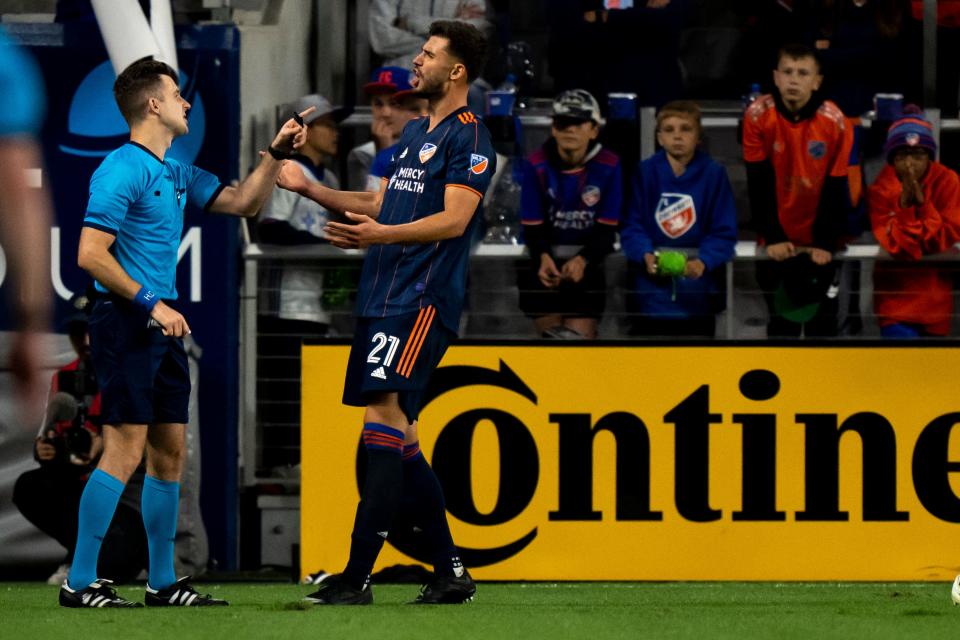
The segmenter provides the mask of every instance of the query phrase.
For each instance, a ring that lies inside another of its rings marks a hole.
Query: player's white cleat
[[[955,579],[952,586],[951,591],[951,598],[953,602],[954,606],[960,605],[960,574]]]

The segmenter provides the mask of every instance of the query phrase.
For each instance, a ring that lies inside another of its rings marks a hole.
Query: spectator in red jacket
[[[877,262],[874,274],[874,306],[883,336],[890,338],[913,338],[923,336],[944,336],[949,333],[953,308],[951,271],[932,263],[917,265],[903,263],[945,251],[960,240],[960,179],[955,172],[936,161],[936,143],[932,134],[932,126],[917,108],[911,105],[905,109],[905,115],[890,127],[884,149],[888,162],[868,191],[868,208],[874,234],[881,246],[901,262]]]

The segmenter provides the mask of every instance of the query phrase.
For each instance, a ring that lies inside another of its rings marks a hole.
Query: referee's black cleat
[[[422,587],[420,595],[411,604],[459,604],[472,601],[477,587],[468,572],[464,568],[463,575],[457,577],[449,576],[438,576],[430,583]]]
[[[373,593],[368,583],[363,589],[358,590],[343,580],[342,575],[338,574],[327,577],[321,584],[318,590],[304,597],[305,601],[320,605],[368,605],[373,603]]]
[[[207,606],[227,606],[228,602],[222,599],[218,599],[208,595],[201,595],[186,583],[190,576],[178,580],[172,585],[164,589],[156,590],[147,585],[145,596],[145,604],[149,607],[174,606],[190,607]]]
[[[138,608],[143,606],[142,604],[124,599],[116,594],[115,590],[111,587],[112,581],[105,579],[99,579],[85,588],[74,590],[70,588],[66,580],[61,585],[59,593],[59,603],[61,607],[76,608]]]

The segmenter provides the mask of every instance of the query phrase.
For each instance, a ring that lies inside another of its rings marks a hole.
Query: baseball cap
[[[403,93],[413,91],[411,81],[414,74],[410,69],[393,66],[377,67],[372,71],[369,82],[363,85],[363,89],[366,95]]]
[[[826,297],[827,291],[833,281],[834,269],[832,265],[818,265],[812,261],[809,255],[804,253],[783,262],[783,279],[774,293],[774,309],[777,314],[795,323],[804,323],[810,321],[816,314],[821,304]]]
[[[580,89],[572,89],[563,92],[556,97],[553,103],[552,117],[563,117],[579,119],[586,121],[590,120],[600,125],[604,124],[604,120],[601,115],[599,105],[596,100],[588,91]]]
[[[334,107],[324,96],[317,94],[310,94],[301,97],[293,103],[292,107],[298,114],[310,107],[315,107],[314,111],[304,117],[304,123],[309,124],[322,117],[328,117],[335,122],[340,122],[344,120],[352,113],[352,109],[348,107]]]

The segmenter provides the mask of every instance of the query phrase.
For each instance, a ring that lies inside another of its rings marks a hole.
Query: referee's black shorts
[[[181,338],[164,336],[159,327],[148,327],[149,315],[135,304],[118,296],[108,295],[96,299],[89,320],[91,355],[102,398],[102,423],[111,425],[130,424],[187,423],[189,399],[191,388],[188,359]]]

